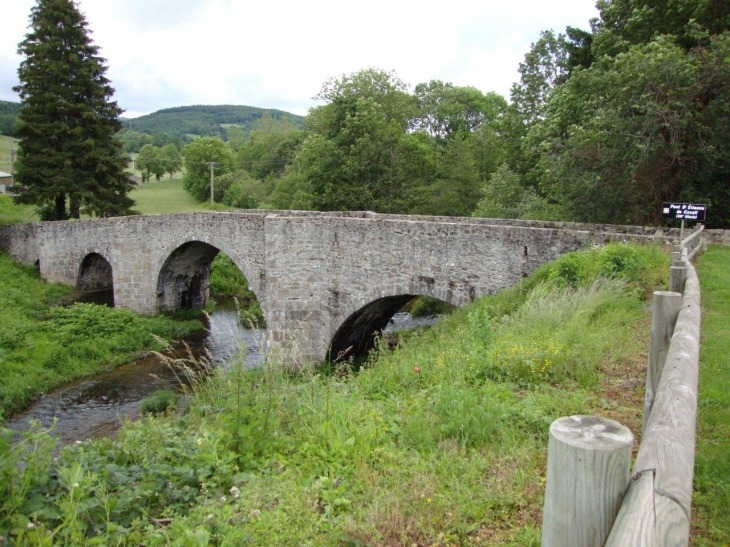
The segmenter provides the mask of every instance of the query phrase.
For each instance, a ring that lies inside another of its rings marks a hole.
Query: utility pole
[[[10,155],[11,165],[10,169],[11,177],[11,181],[10,185],[12,186],[14,183],[14,159],[15,151],[13,147],[13,142],[11,138],[10,143]]]
[[[211,203],[214,203],[214,170],[215,162],[209,162],[210,172],[210,197]]]

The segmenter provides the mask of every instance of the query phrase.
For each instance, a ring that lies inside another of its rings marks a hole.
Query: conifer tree
[[[129,213],[133,202],[127,195],[133,185],[124,170],[126,161],[120,154],[121,145],[112,138],[122,127],[118,118],[122,111],[111,98],[114,91],[105,75],[105,60],[98,56],[99,48],[90,40],[87,21],[72,0],[38,0],[30,15],[30,31],[19,45],[18,52],[25,57],[18,71],[20,85],[15,88],[21,99],[20,124],[16,135],[22,139],[16,172],[17,202],[36,205],[42,220],[61,220],[79,217],[81,209],[94,216],[115,216]]]

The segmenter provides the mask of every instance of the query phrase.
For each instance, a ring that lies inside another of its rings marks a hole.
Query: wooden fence
[[[686,546],[689,539],[694,468],[700,329],[700,285],[691,260],[706,245],[702,236],[703,226],[699,227],[674,248],[670,277],[670,291],[657,291],[654,295],[642,441],[633,469],[630,473],[632,435],[628,429],[612,420],[582,416],[558,419],[550,427],[542,547],[633,547]]]

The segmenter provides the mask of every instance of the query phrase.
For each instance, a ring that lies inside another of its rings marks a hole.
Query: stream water
[[[134,418],[139,415],[142,399],[160,388],[180,389],[184,379],[168,366],[167,361],[156,355],[150,355],[105,373],[68,384],[44,395],[27,409],[12,416],[3,423],[3,427],[19,431],[27,430],[31,420],[38,420],[45,428],[52,427],[55,418],[54,434],[59,437],[60,444],[108,435],[120,427],[122,417]],[[264,331],[241,328],[235,303],[224,300],[218,302],[208,317],[207,333],[186,340],[194,356],[210,355],[215,365],[222,365],[233,356],[241,358],[244,351],[247,364],[254,366],[260,364],[262,358],[259,348],[264,336]],[[181,347],[166,353],[167,357],[184,357],[187,350]]]
[[[119,428],[123,418],[134,418],[140,414],[142,399],[161,388],[181,389],[184,380],[168,365],[168,361],[156,355],[150,355],[94,377],[73,382],[44,395],[27,409],[11,416],[1,426],[18,431],[28,430],[30,420],[37,420],[47,429],[55,423],[53,431],[61,444],[109,435]],[[208,314],[208,326],[206,334],[186,340],[194,355],[206,354],[211,356],[214,365],[223,366],[233,358],[244,358],[249,366],[258,366],[262,360],[260,349],[266,331],[242,328],[238,319],[238,312],[233,301],[222,300],[218,302],[212,312]],[[437,317],[412,318],[409,313],[399,312],[392,319],[385,332],[395,332],[433,324],[438,321]],[[165,355],[172,358],[183,356],[187,350],[179,348]]]

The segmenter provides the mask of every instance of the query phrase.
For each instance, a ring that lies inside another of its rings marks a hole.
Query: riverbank
[[[0,253],[0,366],[3,372],[0,376],[0,417],[21,409],[41,394],[76,379],[94,375],[135,359],[144,353],[163,349],[165,342],[181,338],[203,328],[201,321],[178,321],[164,317],[141,317],[127,311],[88,304],[76,304],[66,307],[60,305],[74,298],[74,289],[60,285],[45,283],[33,268],[20,265],[4,254]]]
[[[42,432],[29,432],[26,447],[14,447],[0,463],[0,494],[6,501],[0,514],[0,529],[7,529],[18,542],[41,545],[84,545],[94,541],[110,544],[259,545],[539,545],[548,425],[559,415],[590,414],[618,419],[640,435],[649,322],[645,297],[666,282],[668,258],[656,249],[616,245],[567,255],[513,289],[458,310],[431,329],[406,338],[393,352],[383,348],[356,375],[343,365],[328,375],[308,369],[292,375],[285,363],[271,359],[257,371],[238,367],[200,386],[187,413],[127,424],[116,438],[68,446],[55,461],[51,459],[52,443]]]

